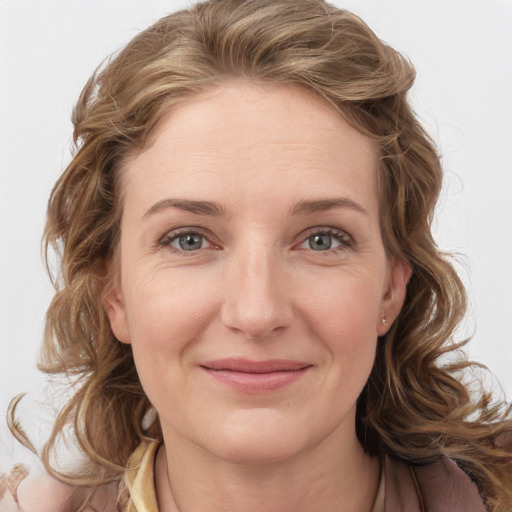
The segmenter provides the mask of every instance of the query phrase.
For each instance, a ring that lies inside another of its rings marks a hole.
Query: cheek
[[[158,378],[156,370],[165,364],[168,371],[185,361],[189,352],[200,339],[218,308],[213,287],[204,278],[195,278],[189,274],[184,278],[180,272],[149,272],[142,274],[139,280],[137,275],[132,275],[127,293],[127,313],[132,347],[141,381],[145,378]]]
[[[301,314],[315,338],[322,343],[328,354],[332,372],[328,375],[333,381],[340,380],[345,387],[353,384],[356,389],[364,385],[373,365],[378,336],[377,329],[381,304],[379,287],[374,284],[379,282],[378,275],[373,279],[363,278],[359,275],[345,275],[331,278],[323,283],[317,281],[315,286],[311,283],[302,300]]]
[[[317,279],[308,283],[304,288],[301,301],[301,314],[308,319],[308,323],[321,331],[326,339],[342,339],[349,343],[351,339],[366,339],[375,340],[377,336],[377,328],[381,305],[381,289],[379,276],[369,276],[356,274],[341,273],[338,275],[334,274],[321,280]]]
[[[128,304],[128,315],[132,349],[136,368],[143,388],[147,396],[162,418],[168,420],[169,411],[173,411],[184,421],[189,417],[188,406],[194,402],[195,389],[191,362],[195,348],[201,341],[208,324],[214,315],[215,301],[207,286],[199,280],[191,279],[180,279],[180,272],[168,273],[147,274],[139,281],[133,275]]]

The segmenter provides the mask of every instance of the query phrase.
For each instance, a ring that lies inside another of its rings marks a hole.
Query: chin
[[[234,464],[253,465],[260,465],[278,463],[292,458],[307,448],[315,440],[309,439],[301,426],[302,422],[295,422],[289,421],[277,410],[249,410],[239,411],[218,428],[215,437],[208,439],[204,446],[211,453],[221,459]]]
[[[249,466],[252,465],[263,465],[274,464],[289,460],[299,453],[304,449],[304,444],[297,440],[297,442],[289,438],[285,440],[282,436],[262,436],[261,433],[258,435],[249,435],[241,436],[236,439],[231,438],[226,440],[222,446],[217,446],[213,447],[212,453],[220,459],[233,464]]]

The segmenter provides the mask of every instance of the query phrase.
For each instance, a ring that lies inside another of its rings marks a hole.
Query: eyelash
[[[322,251],[315,251],[310,248],[311,252],[316,253],[330,254],[349,249],[354,248],[354,239],[346,232],[335,228],[318,226],[310,228],[301,234],[302,242],[294,246],[296,247],[308,242],[312,237],[317,236],[326,235],[337,241],[340,245],[334,248],[330,248]]]
[[[316,251],[310,248],[306,249],[314,253],[330,254],[353,248],[355,243],[351,235],[339,229],[319,226],[309,228],[300,234],[301,242],[292,246],[299,249],[301,245],[308,242],[312,237],[326,235],[340,243],[339,247]],[[192,227],[188,227],[171,231],[167,233],[158,241],[157,245],[159,249],[165,249],[173,253],[185,256],[192,256],[201,249],[187,251],[182,249],[175,248],[171,244],[182,236],[186,235],[199,236],[210,244],[210,248],[218,249],[219,247],[211,241],[211,236],[205,234],[203,230]]]
[[[210,237],[204,233],[201,229],[192,227],[188,228],[182,228],[166,233],[158,242],[158,248],[167,250],[173,253],[186,256],[192,256],[198,251],[194,250],[189,251],[180,249],[171,246],[171,244],[182,236],[189,235],[196,235],[201,237],[205,240],[214,248],[218,248],[214,243],[210,241]]]

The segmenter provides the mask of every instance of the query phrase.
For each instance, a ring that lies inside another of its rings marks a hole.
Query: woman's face
[[[355,403],[371,372],[378,337],[384,334],[402,305],[409,268],[387,258],[381,237],[376,176],[379,158],[372,142],[347,124],[335,109],[311,93],[294,87],[276,87],[231,83],[172,108],[158,125],[153,145],[124,166],[119,281],[104,299],[114,333],[121,342],[131,344],[141,383],[160,416],[165,439],[173,443],[183,441],[221,459],[242,462],[274,461],[297,455],[322,442],[355,443]]]

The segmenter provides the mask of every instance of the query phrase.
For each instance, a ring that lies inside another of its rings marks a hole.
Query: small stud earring
[[[381,322],[383,325],[387,325],[387,319],[384,317],[381,318]]]

